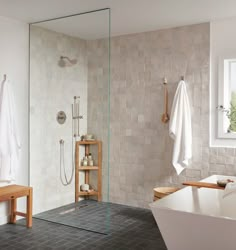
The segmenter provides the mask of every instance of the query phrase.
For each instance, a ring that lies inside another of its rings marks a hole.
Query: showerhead
[[[71,59],[68,57],[64,56],[60,56],[60,61],[59,59],[58,65],[61,67],[72,66],[76,64],[77,63],[77,59]]]

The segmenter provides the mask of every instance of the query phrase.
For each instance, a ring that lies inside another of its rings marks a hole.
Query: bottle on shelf
[[[93,166],[94,164],[93,158],[91,153],[89,153],[88,158],[88,164],[89,166]]]
[[[88,157],[86,155],[83,159],[83,166],[88,166]]]

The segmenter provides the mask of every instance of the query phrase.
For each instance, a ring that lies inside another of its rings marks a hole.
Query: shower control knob
[[[60,111],[57,113],[57,117],[56,118],[58,123],[62,125],[63,124],[65,123],[66,119],[66,115],[64,111]]]

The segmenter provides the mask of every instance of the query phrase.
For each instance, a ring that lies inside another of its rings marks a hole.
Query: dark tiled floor
[[[24,226],[25,220],[18,221],[16,225],[5,225],[0,227],[0,250],[18,249],[27,250],[33,250],[38,249],[46,250],[52,249],[65,250],[69,249],[80,250],[80,249],[87,250],[99,249],[104,250],[140,250],[144,249],[151,250],[166,250],[165,245],[151,213],[149,210],[129,207],[110,203],[109,205],[110,223],[110,230],[108,235],[104,235],[62,225],[33,218],[33,229],[28,229]],[[86,210],[83,209],[71,209],[72,204],[62,208],[65,211],[73,211],[64,214],[63,219],[64,223],[70,221],[75,220],[75,211],[81,216],[92,211],[93,207],[97,209],[97,214],[91,214],[93,220],[95,220],[95,228],[98,228],[99,223],[103,221],[98,219],[104,215],[101,208],[105,206],[107,209],[107,204],[99,203],[90,203]],[[48,211],[44,216],[48,215],[52,212]],[[100,228],[100,229],[104,229],[104,222]],[[84,204],[91,201],[84,201],[86,203],[81,203],[78,205]],[[90,229],[93,229],[90,223],[89,225]],[[84,225],[89,222],[84,221]],[[61,207],[57,210],[60,211]]]
[[[48,211],[38,214],[34,217],[39,218],[53,222],[58,222],[62,224],[85,229],[92,231],[99,232],[105,234],[117,233],[125,231],[132,229],[130,233],[135,232],[136,236],[139,234],[143,235],[147,230],[149,233],[148,238],[154,238],[156,234],[156,228],[152,226],[155,223],[152,215],[149,210],[111,203],[103,202],[99,202],[92,200],[84,200],[77,203],[74,203]],[[144,230],[134,230],[137,228],[141,228]]]

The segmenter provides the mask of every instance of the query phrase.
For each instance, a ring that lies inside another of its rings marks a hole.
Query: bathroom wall
[[[214,173],[226,173],[226,167],[218,160],[222,154],[234,155],[234,150],[224,151],[209,148],[209,69],[210,47],[210,28],[209,23],[201,24],[163,30],[115,37],[111,38],[111,125],[110,172],[110,201],[125,204],[142,207],[147,207],[152,200],[153,188],[159,186],[179,186],[184,180],[198,180]],[[189,169],[185,170],[181,175],[177,176],[171,164],[171,160],[173,143],[168,134],[168,124],[161,123],[161,116],[163,112],[163,77],[166,76],[168,80],[168,88],[170,97],[169,112],[178,81],[183,74],[187,82],[188,93],[190,98],[192,112],[193,142],[193,158]],[[97,58],[102,52],[102,42],[94,41],[94,54],[98,50]],[[98,81],[89,81],[89,85],[96,86]],[[98,71],[102,72],[102,66],[98,65]],[[88,116],[88,125],[93,117]],[[88,107],[88,115],[92,111]],[[106,46],[103,51],[106,53]]]
[[[31,152],[30,165],[30,183],[34,189],[34,197],[38,197],[34,201],[34,213],[47,210],[74,202],[74,176],[72,183],[68,186],[63,186],[60,180],[60,150],[59,139],[65,140],[65,165],[68,178],[70,177],[72,165],[72,126],[71,105],[74,101],[73,96],[80,96],[80,113],[85,117],[80,122],[80,130],[81,134],[85,134],[87,130],[87,68],[86,41],[41,28],[32,25],[30,32],[31,32],[30,51],[31,54],[30,59],[31,82],[30,95],[30,148]],[[78,60],[77,64],[69,67],[60,67],[58,63],[61,55]],[[67,118],[65,125],[58,124],[56,120],[56,115],[61,110],[65,111]]]
[[[109,39],[102,39],[100,40],[88,40],[87,43],[88,71],[88,133],[94,134],[97,139],[102,141],[102,201],[109,201],[109,166],[108,162],[109,146]],[[90,182],[95,188],[97,184],[97,174],[94,170],[91,174]],[[97,156],[96,148],[92,148],[92,155]]]
[[[11,83],[16,105],[16,116],[18,123],[18,131],[22,146],[20,154],[20,165],[17,173],[16,182],[17,184],[28,185],[28,44],[28,24],[4,17],[0,17],[0,32],[1,36],[0,43],[0,53],[1,57],[0,64],[0,82],[5,72],[11,81]],[[6,203],[0,203],[0,224],[7,223],[8,207]],[[25,200],[21,199],[18,203],[19,210],[25,211]],[[8,185],[9,183],[0,182],[0,186]]]

